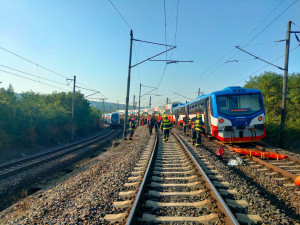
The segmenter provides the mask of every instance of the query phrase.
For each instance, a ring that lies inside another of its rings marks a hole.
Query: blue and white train
[[[106,120],[107,118],[107,123],[109,124],[111,128],[119,128],[121,127],[120,120],[120,114],[116,112],[115,113],[111,113],[107,115]]]
[[[213,92],[209,94],[200,96],[193,101],[179,105],[173,109],[173,114],[174,112],[176,122],[179,124],[184,116],[188,115],[190,119],[196,117],[196,113],[199,112],[202,114],[202,118],[205,125],[204,128],[206,136],[211,136],[218,139],[223,142],[228,143],[234,143],[260,141],[265,135],[265,112],[261,90],[255,89],[246,89],[239,87],[228,87],[221,91]]]

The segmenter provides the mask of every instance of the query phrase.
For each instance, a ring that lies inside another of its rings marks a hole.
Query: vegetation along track
[[[92,137],[79,141],[72,143],[72,144],[49,151],[17,160],[11,161],[5,164],[0,164],[0,179],[8,177],[8,176],[16,174],[21,171],[23,172],[24,170],[32,168],[43,163],[48,162],[59,157],[69,154],[90,145],[101,140],[108,138],[116,132],[118,131],[116,130],[108,128],[102,132]]]
[[[227,203],[235,205],[245,203],[232,200],[227,198],[225,202],[218,191],[222,191],[225,195],[230,194],[231,190],[217,189],[214,185],[223,185],[215,180],[219,178],[205,163],[205,159],[200,162],[198,157],[193,155],[177,135],[174,134],[170,136],[168,143],[164,143],[158,138],[151,136],[149,144],[145,150],[131,175],[128,179],[128,183],[124,183],[124,190],[119,193],[120,199],[114,202],[114,214],[108,214],[103,218],[110,222],[133,224],[137,224],[170,223],[174,222],[178,224],[185,223],[201,224],[214,223],[239,224],[227,205]],[[240,214],[239,217],[251,217],[251,215]],[[210,179],[214,180],[213,183]]]

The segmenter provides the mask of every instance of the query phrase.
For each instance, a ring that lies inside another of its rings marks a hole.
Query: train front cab
[[[260,141],[265,135],[265,115],[261,91],[257,90],[243,89],[241,87],[235,95],[234,93],[225,95],[221,92],[220,94],[216,93],[212,94],[207,102],[208,109],[210,109],[210,115],[208,119],[208,123],[210,122],[211,131],[210,132],[212,136],[226,143],[234,143]]]
[[[110,116],[110,127],[114,129],[121,128],[120,119],[120,115],[117,113],[111,113]]]

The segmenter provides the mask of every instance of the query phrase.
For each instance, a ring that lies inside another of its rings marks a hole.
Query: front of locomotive
[[[223,142],[227,143],[231,143],[252,142],[261,140],[265,135],[265,113],[261,91],[257,89],[244,89],[240,87],[228,87],[222,91],[216,92],[211,95],[212,109],[212,114],[213,114],[211,123],[212,127],[212,135]]]
[[[118,113],[111,113],[110,118],[111,116],[110,124],[112,128],[116,128],[120,126],[120,117]]]

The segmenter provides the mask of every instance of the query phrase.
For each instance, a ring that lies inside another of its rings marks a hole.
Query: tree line
[[[266,115],[266,136],[265,141],[266,141],[275,146],[279,146],[279,139],[281,116],[282,95],[283,79],[283,75],[272,72],[265,72],[258,76],[250,77],[250,80],[246,82],[244,88],[254,88],[258,89],[262,91]],[[287,96],[286,110],[285,131],[285,139],[284,144],[286,148],[291,148],[299,150],[300,138],[300,73],[294,73],[288,75]]]
[[[15,93],[11,84],[7,89],[3,88],[0,89],[0,150],[7,149],[14,147],[31,147],[36,145],[49,146],[47,145],[59,144],[70,140],[73,92],[66,93],[64,92],[59,93],[55,92],[48,94],[35,93],[31,91],[20,94]],[[75,136],[83,136],[91,131],[99,130],[99,119],[102,117],[100,111],[93,107],[89,103],[80,92],[76,92],[75,97],[74,130]]]

